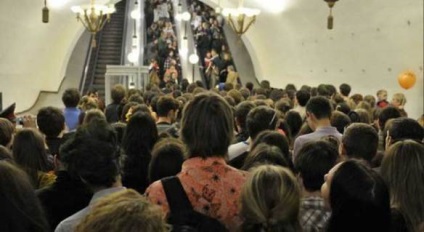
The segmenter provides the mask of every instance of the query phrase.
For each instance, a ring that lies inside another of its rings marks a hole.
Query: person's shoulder
[[[74,231],[74,228],[79,222],[88,212],[88,208],[87,207],[72,215],[60,222],[58,226],[56,227],[55,232],[70,232]]]

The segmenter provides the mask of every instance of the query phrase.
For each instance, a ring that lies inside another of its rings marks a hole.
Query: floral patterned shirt
[[[239,197],[241,192],[241,188],[245,181],[247,176],[247,172],[241,171],[227,165],[223,158],[215,157],[205,159],[198,157],[187,159],[183,164],[182,171],[177,175],[193,207],[196,211],[217,219],[227,227],[231,231],[236,231],[242,222],[239,216]],[[152,202],[161,206],[167,215],[169,212],[169,207],[163,187],[160,181],[155,181],[146,191],[146,196]]]

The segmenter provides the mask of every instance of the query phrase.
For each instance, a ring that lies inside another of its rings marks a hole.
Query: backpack
[[[192,206],[177,176],[172,177],[168,177],[161,180],[166,196],[169,206],[170,210],[170,214],[168,218],[168,223],[172,225],[172,232],[223,232],[228,231],[224,225],[216,219],[195,211]]]

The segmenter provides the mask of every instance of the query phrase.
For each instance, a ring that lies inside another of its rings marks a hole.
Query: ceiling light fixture
[[[222,12],[222,13],[227,19],[232,29],[236,32],[239,37],[245,33],[256,20],[256,16],[259,15],[260,11],[259,9],[245,8],[243,5],[244,0],[240,0],[239,3],[239,7],[237,8],[224,8]]]

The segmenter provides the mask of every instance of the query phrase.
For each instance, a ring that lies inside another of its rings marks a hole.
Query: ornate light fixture
[[[239,37],[246,32],[255,21],[256,20],[256,16],[259,15],[260,11],[261,10],[248,8],[243,7],[243,1],[245,0],[240,0],[239,3],[239,7],[237,8],[224,8],[222,12],[222,13],[227,19],[232,29],[236,32]]]
[[[82,6],[74,6],[70,8],[76,14],[77,20],[81,22],[84,26],[92,35],[92,46],[95,47],[96,43],[95,37],[96,33],[103,29],[106,23],[110,21],[110,14],[116,11],[113,6],[98,5],[95,4],[95,0],[91,0],[91,4]]]
[[[327,27],[329,30],[333,29],[333,22],[332,9],[334,6],[336,1],[339,1],[337,0],[324,0],[328,5],[330,9],[330,13],[327,20]]]

